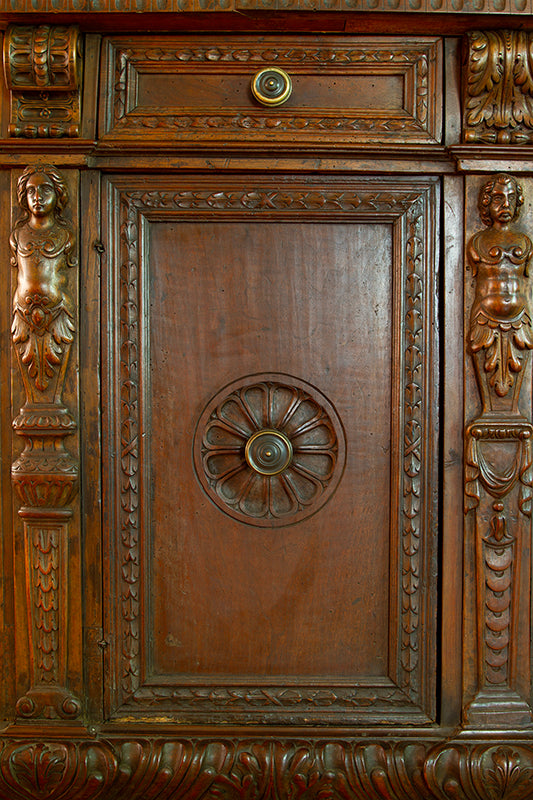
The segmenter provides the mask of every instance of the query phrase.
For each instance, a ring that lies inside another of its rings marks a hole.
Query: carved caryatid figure
[[[525,686],[529,681],[529,658],[518,635],[530,613],[527,597],[529,580],[520,565],[529,558],[531,506],[533,478],[532,425],[519,409],[520,391],[530,351],[533,347],[533,330],[528,299],[529,264],[533,254],[533,244],[527,235],[512,228],[523,202],[522,188],[515,178],[506,174],[498,174],[485,182],[480,191],[479,208],[482,221],[486,227],[472,236],[467,246],[467,260],[476,280],[475,297],[472,305],[468,341],[475,367],[482,404],[481,414],[471,421],[466,431],[465,476],[466,512],[474,510],[473,553],[476,579],[477,655],[477,691],[464,713],[467,723],[479,727],[529,725],[533,718]]]
[[[511,228],[511,224],[518,216],[520,207],[523,203],[522,189],[514,177],[504,174],[499,174],[485,183],[480,192],[480,216],[487,228],[475,234],[468,243],[467,258],[476,280],[476,293],[471,313],[469,341],[479,379],[484,412],[493,408],[492,389],[500,399],[506,397],[515,383],[515,375],[522,372],[526,354],[533,346],[533,333],[526,293],[526,280],[529,275],[529,263],[533,253],[533,244],[526,235]],[[513,407],[519,402],[517,390]],[[521,380],[515,386],[519,391]]]
[[[69,689],[67,632],[69,587],[66,579],[69,562],[71,503],[78,491],[78,459],[65,448],[64,439],[76,431],[76,421],[63,402],[62,395],[68,360],[75,330],[74,290],[69,291],[68,271],[75,263],[74,237],[70,225],[62,215],[68,201],[67,185],[61,174],[53,166],[30,166],[25,169],[18,182],[17,193],[22,215],[15,225],[10,240],[13,266],[18,270],[13,303],[12,335],[26,394],[26,402],[13,422],[14,431],[24,440],[24,449],[11,465],[12,484],[22,504],[18,512],[23,522],[27,608],[31,622],[30,635],[32,657],[29,673],[25,666],[27,690],[16,702],[17,715],[24,718],[75,719],[82,708]]]
[[[68,351],[75,329],[71,302],[66,291],[67,285],[66,269],[76,263],[73,254],[74,240],[69,226],[61,214],[68,201],[67,187],[59,172],[52,166],[27,167],[19,179],[17,191],[19,203],[24,213],[15,226],[11,236],[12,263],[18,270],[17,286],[14,297],[12,334],[20,360],[38,392],[45,392],[53,375],[64,373]],[[22,368],[29,402],[36,400]],[[58,401],[62,381],[57,381],[53,400]]]

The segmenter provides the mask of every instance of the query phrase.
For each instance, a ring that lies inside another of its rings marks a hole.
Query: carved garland
[[[134,706],[155,704],[173,711],[178,707],[194,712],[199,703],[215,709],[264,706],[290,707],[296,704],[301,713],[314,710],[324,699],[331,710],[398,707],[400,715],[407,713],[424,720],[417,706],[425,703],[425,690],[421,682],[424,666],[421,659],[420,624],[425,612],[419,598],[424,559],[431,548],[429,529],[422,553],[421,535],[430,517],[422,518],[424,471],[421,443],[425,437],[425,362],[423,351],[428,323],[426,316],[426,226],[430,217],[431,189],[411,191],[396,187],[381,191],[376,187],[376,191],[348,192],[262,190],[232,191],[129,192],[121,197],[121,239],[123,251],[120,279],[121,303],[120,367],[121,425],[120,521],[121,541],[120,570],[121,634],[121,704],[130,701]],[[392,634],[400,640],[400,671],[393,684],[351,687],[324,687],[313,693],[306,687],[296,687],[290,691],[280,686],[217,688],[190,687],[152,688],[141,686],[140,634],[141,566],[139,504],[140,485],[138,444],[141,427],[139,400],[141,392],[139,366],[140,342],[139,318],[142,293],[138,244],[142,215],[161,209],[186,212],[229,210],[241,212],[252,208],[288,212],[296,211],[357,213],[358,220],[385,215],[405,218],[405,271],[404,298],[406,335],[402,357],[405,380],[403,404],[403,431],[401,452],[403,483],[400,496],[399,566],[401,577],[398,598],[400,632]]]
[[[123,669],[121,677],[122,691],[129,697],[139,686],[139,617],[140,589],[139,584],[140,568],[139,531],[138,437],[140,428],[139,419],[139,333],[138,228],[138,215],[135,205],[126,201],[123,207],[125,217],[121,230],[121,237],[126,257],[121,267],[120,283],[121,291],[120,323],[121,344],[120,353],[121,389],[120,451],[121,455],[121,477],[120,530],[122,550],[120,599],[124,626],[122,644],[122,661]]]
[[[405,301],[404,382],[406,394],[406,402],[403,433],[404,449],[403,453],[402,558],[401,570],[402,590],[401,605],[402,645],[401,664],[403,673],[400,685],[414,697],[420,688],[412,683],[417,678],[420,653],[419,643],[420,609],[419,605],[421,528],[422,524],[421,510],[424,506],[421,477],[422,459],[422,443],[424,439],[424,410],[423,351],[425,335],[424,326],[424,269],[424,225],[425,219],[423,198],[418,198],[410,207],[407,213],[407,238],[406,245],[407,267]]]

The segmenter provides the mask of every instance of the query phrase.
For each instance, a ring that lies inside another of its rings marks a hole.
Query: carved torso
[[[45,230],[36,230],[27,224],[12,233],[11,246],[13,254],[13,264],[18,267],[18,281],[14,301],[16,306],[23,307],[27,304],[29,298],[38,295],[42,298],[46,298],[48,306],[52,307],[61,302],[70,305],[65,292],[67,282],[65,268],[72,265],[71,251],[73,246],[73,237],[67,229],[57,224]]]
[[[472,309],[472,325],[477,320],[481,325],[489,321],[502,324],[525,321],[524,314],[529,319],[527,312],[527,301],[525,293],[525,279],[528,275],[528,265],[532,255],[532,244],[529,238],[523,234],[510,231],[502,231],[484,230],[473,236],[468,246],[468,260],[477,279],[475,300]]]

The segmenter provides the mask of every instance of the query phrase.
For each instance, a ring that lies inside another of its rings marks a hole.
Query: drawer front
[[[406,144],[439,143],[441,134],[440,85],[442,66],[440,39],[432,37],[402,38],[389,37],[297,38],[187,37],[171,36],[158,38],[139,37],[108,38],[104,52],[106,62],[102,90],[104,117],[99,125],[102,138],[193,143],[202,146],[248,142],[284,146],[304,146],[402,143]],[[290,77],[292,92],[282,105],[263,105],[252,93],[251,84],[257,73],[270,67],[283,70]]]

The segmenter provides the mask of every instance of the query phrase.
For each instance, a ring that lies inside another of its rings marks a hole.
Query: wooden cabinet
[[[529,17],[519,9],[470,17],[456,13],[331,10],[259,13],[255,0],[231,9],[152,9],[44,8],[37,22],[28,8],[3,13],[5,57],[0,152],[6,275],[1,300],[2,604],[0,798],[63,800],[303,800],[325,798],[348,800],[517,800],[531,796],[533,782],[531,669],[532,329],[530,275],[533,193]]]

